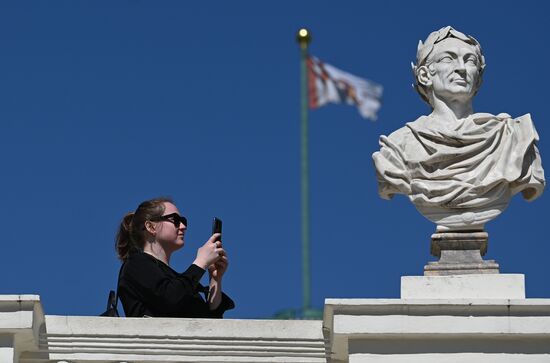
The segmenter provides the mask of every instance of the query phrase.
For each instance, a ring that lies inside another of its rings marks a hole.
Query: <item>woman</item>
[[[234,302],[222,292],[222,279],[228,267],[228,259],[221,243],[219,234],[214,234],[198,251],[193,263],[184,273],[178,273],[169,266],[170,258],[173,252],[183,247],[187,221],[179,212],[171,199],[161,198],[142,202],[134,213],[128,213],[122,220],[116,239],[116,249],[119,257],[123,263],[119,278],[118,293],[127,317],[187,317],[222,318],[225,311],[234,308]],[[203,287],[199,281],[207,270],[211,281],[208,287]],[[205,292],[205,299],[198,293]]]

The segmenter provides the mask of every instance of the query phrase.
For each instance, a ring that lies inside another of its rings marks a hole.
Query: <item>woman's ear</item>
[[[418,82],[419,83],[424,86],[428,87],[432,85],[431,75],[429,70],[427,66],[423,65],[425,66],[420,66],[417,70],[417,74],[416,74]]]
[[[156,227],[155,223],[154,223],[150,221],[146,221],[145,223],[145,227],[148,232],[153,235],[157,234],[156,233]]]

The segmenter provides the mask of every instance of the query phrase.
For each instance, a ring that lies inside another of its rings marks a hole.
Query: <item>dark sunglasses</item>
[[[187,218],[176,213],[172,213],[172,214],[161,216],[151,220],[154,221],[168,221],[174,224],[175,228],[179,228],[180,224],[181,223],[182,223],[187,227],[188,225]]]

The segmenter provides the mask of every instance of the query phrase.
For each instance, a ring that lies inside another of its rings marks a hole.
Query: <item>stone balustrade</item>
[[[324,321],[300,320],[178,319],[166,318],[122,318],[44,315],[38,295],[0,295],[0,363],[97,363],[101,362],[134,363],[157,362],[332,362],[406,363],[489,362],[550,362],[550,299],[476,298],[460,298],[344,299],[325,299]],[[451,277],[434,277],[445,283]]]

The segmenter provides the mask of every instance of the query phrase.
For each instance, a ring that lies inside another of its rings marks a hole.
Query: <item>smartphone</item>
[[[216,217],[214,217],[212,223],[212,234],[217,233],[222,233],[222,220]],[[221,241],[221,237],[217,239]]]

